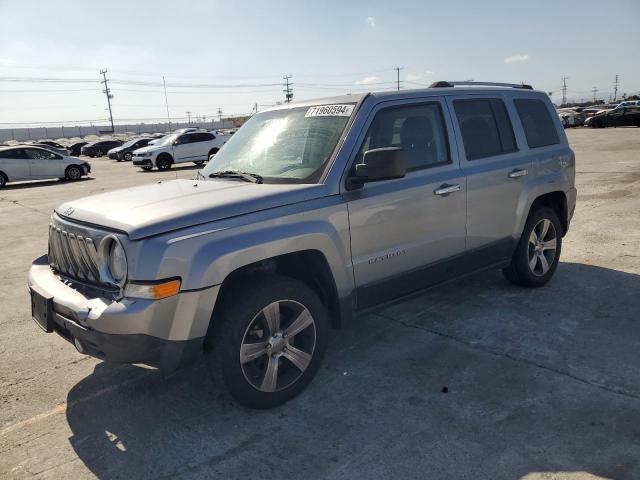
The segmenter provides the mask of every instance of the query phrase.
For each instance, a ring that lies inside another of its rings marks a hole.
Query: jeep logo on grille
[[[71,216],[74,212],[75,211],[73,207],[68,207],[65,211],[64,209],[63,215],[67,216]]]

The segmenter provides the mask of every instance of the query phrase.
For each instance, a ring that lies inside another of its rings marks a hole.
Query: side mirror
[[[402,149],[398,147],[385,147],[383,148],[373,149],[365,152],[361,163],[355,165],[354,172],[350,179],[351,185],[355,187],[364,183],[405,177],[406,167],[404,159],[401,154]]]

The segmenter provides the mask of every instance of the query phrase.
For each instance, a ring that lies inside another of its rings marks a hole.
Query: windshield
[[[173,134],[162,137],[156,141],[153,145],[158,146],[162,146],[170,144],[180,135],[178,134]]]
[[[355,104],[344,104],[294,108],[272,111],[256,114],[231,137],[220,151],[215,155],[202,172],[204,177],[208,178],[210,174],[229,170],[249,173],[261,176],[266,183],[314,183],[318,181],[354,109]]]
[[[137,143],[141,139],[137,138],[135,139],[130,140],[120,146],[127,148],[125,147],[130,147]]]

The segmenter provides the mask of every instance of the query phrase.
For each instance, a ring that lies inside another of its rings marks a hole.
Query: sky
[[[560,102],[562,77],[567,77],[567,96],[571,99],[593,99],[592,88],[598,88],[597,97],[607,100],[612,93],[616,73],[619,77],[619,94],[640,91],[640,0],[594,1],[588,0],[486,1],[299,1],[132,1],[0,0],[0,126],[96,121],[109,117],[99,70],[106,69],[110,83],[114,121],[118,123],[157,122],[168,117],[161,77],[166,79],[169,112],[172,119],[213,117],[251,112],[256,103],[259,111],[284,100],[283,75],[290,75],[295,100],[397,88],[395,67],[400,67],[401,88],[421,88],[437,80],[475,80],[526,83],[552,94],[554,102]]]

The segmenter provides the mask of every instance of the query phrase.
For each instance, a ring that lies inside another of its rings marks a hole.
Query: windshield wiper
[[[209,174],[209,178],[219,178],[226,177],[235,178],[239,178],[252,183],[263,184],[263,177],[257,174],[230,169],[214,172]]]

